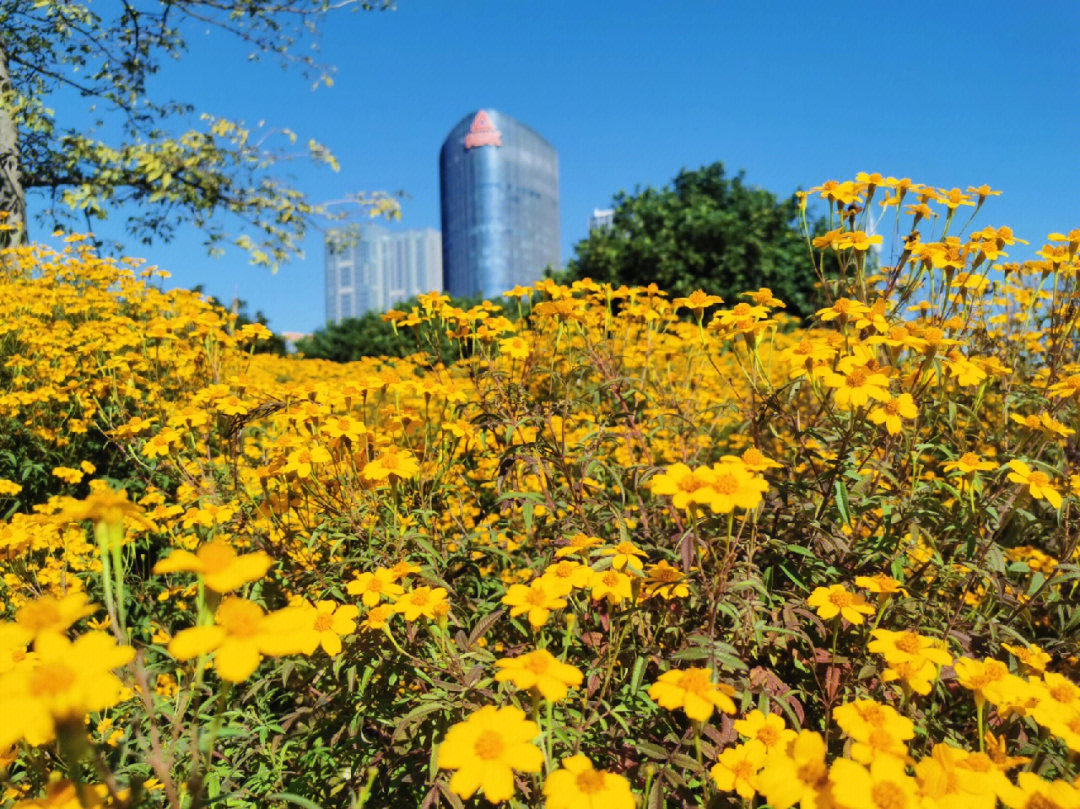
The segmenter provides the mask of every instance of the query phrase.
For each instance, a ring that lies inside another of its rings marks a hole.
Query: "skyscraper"
[[[517,285],[530,285],[542,277],[546,266],[560,267],[561,258],[557,153],[550,144],[528,127],[495,110],[482,110],[469,114],[450,131],[440,151],[440,179],[444,288],[450,295],[496,297]]]
[[[392,231],[374,224],[363,224],[350,229],[347,237],[337,233],[327,239],[325,247],[326,321],[331,323],[370,312],[382,312],[392,308],[395,303],[421,293],[442,290],[442,254],[440,233],[432,228],[403,231]]]

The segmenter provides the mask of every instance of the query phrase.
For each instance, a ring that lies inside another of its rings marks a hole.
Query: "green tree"
[[[323,211],[271,170],[275,162],[290,155],[297,136],[288,130],[273,130],[278,140],[229,120],[196,114],[192,104],[147,95],[148,80],[166,61],[184,56],[186,31],[197,25],[234,35],[250,47],[253,58],[272,55],[329,85],[329,74],[309,58],[296,55],[291,46],[314,31],[321,16],[332,8],[370,9],[390,7],[390,0],[152,0],[141,2],[96,3],[65,0],[0,0],[0,211],[7,211],[17,239],[25,239],[28,192],[42,224],[93,229],[93,222],[119,210],[126,232],[143,243],[172,236],[179,224],[195,225],[213,253],[231,244],[247,251],[253,263],[275,265],[296,249],[312,216]],[[336,161],[326,148],[311,140],[303,153],[336,169]],[[351,198],[384,211],[393,211],[397,204],[384,195]]]
[[[566,267],[570,280],[586,278],[618,284],[643,285],[654,283],[671,294],[685,296],[698,289],[730,298],[738,293],[766,286],[787,303],[789,313],[803,317],[814,311],[818,295],[810,250],[799,223],[800,211],[796,195],[779,201],[771,192],[745,184],[743,173],[727,178],[722,163],[716,162],[694,171],[682,170],[669,187],[637,189],[633,195],[620,191],[613,199],[614,217],[613,225],[596,229],[574,247],[576,255]]]

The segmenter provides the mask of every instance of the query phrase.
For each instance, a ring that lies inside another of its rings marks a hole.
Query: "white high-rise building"
[[[362,224],[349,231],[348,236],[335,234],[328,238],[325,246],[326,322],[331,323],[370,312],[385,312],[400,301],[422,293],[443,290],[441,232],[431,228],[403,231],[393,231],[375,224]]]
[[[590,232],[595,229],[599,228],[612,226],[614,222],[614,209],[595,209],[589,219],[588,228]]]

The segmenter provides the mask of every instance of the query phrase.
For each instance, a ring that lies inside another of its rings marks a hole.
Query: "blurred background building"
[[[561,267],[558,157],[554,148],[535,132],[507,115],[494,110],[482,110],[468,114],[452,129],[442,145],[439,161],[444,290],[452,296],[498,297],[516,285],[529,286],[542,277],[545,267]]]
[[[332,323],[351,317],[358,317],[370,311],[384,312],[400,301],[418,294],[443,290],[442,249],[440,233],[432,228],[401,231],[393,231],[375,224],[366,223],[329,234],[325,246],[326,322]]]
[[[588,231],[590,232],[599,228],[612,226],[614,223],[614,209],[594,209],[588,221]]]

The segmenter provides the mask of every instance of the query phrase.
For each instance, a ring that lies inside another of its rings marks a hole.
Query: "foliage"
[[[446,364],[452,362],[470,349],[460,339],[448,336],[444,328],[418,329],[404,327],[406,322],[419,326],[425,302],[430,307],[430,296],[408,298],[396,304],[389,313],[368,312],[357,318],[345,318],[316,330],[311,336],[302,338],[296,344],[297,351],[307,358],[329,360],[335,362],[351,362],[367,357],[408,357],[420,352]],[[487,301],[481,298],[452,298],[448,296],[435,296],[454,308],[465,310],[475,309],[486,317],[493,316],[516,318],[519,307],[499,299]]]
[[[0,4],[0,145],[4,146],[0,207],[11,212],[13,222],[25,224],[25,192],[41,202],[39,219],[53,227],[91,226],[111,211],[123,214],[125,230],[143,243],[172,236],[177,226],[190,223],[204,234],[207,247],[216,252],[229,243],[247,251],[253,263],[275,265],[298,246],[310,218],[325,211],[271,170],[275,163],[304,156],[338,169],[332,153],[312,139],[299,151],[295,132],[257,127],[203,114],[194,127],[191,104],[148,94],[151,79],[166,61],[184,56],[187,32],[193,24],[230,33],[252,48],[252,58],[270,55],[300,66],[320,83],[331,84],[330,74],[310,59],[290,50],[298,40],[310,34],[329,5],[321,0],[299,0],[209,3],[196,0],[117,5],[112,11],[68,0],[3,0]],[[398,207],[390,197],[379,195],[352,197],[374,211],[393,213]],[[387,8],[390,3],[361,1],[334,4],[355,9]],[[50,104],[63,105],[60,117]]]
[[[654,283],[669,293],[684,296],[699,288],[728,298],[747,289],[768,285],[787,304],[789,312],[802,318],[812,313],[822,299],[816,287],[818,278],[808,256],[807,243],[799,227],[803,212],[797,195],[781,200],[765,189],[745,185],[743,172],[728,178],[720,161],[695,170],[681,170],[671,187],[636,189],[632,195],[622,190],[613,197],[614,224],[595,229],[575,246],[576,257],[569,262],[567,280],[590,278],[615,285],[644,286]]]
[[[439,330],[470,350],[445,366],[417,357],[338,363],[249,352],[262,326],[233,327],[227,314],[189,291],[157,291],[138,263],[105,261],[77,239],[60,253],[33,246],[5,252],[0,278],[1,429],[22,425],[15,462],[50,457],[52,488],[30,492],[16,475],[0,484],[12,512],[0,525],[0,753],[7,804],[26,806],[480,806],[666,806],[995,807],[1075,807],[1080,747],[1080,531],[1078,310],[1080,229],[1051,236],[1030,262],[1006,260],[1017,238],[1006,226],[968,232],[957,210],[981,209],[991,189],[945,190],[869,175],[817,188],[836,225],[812,241],[837,259],[838,275],[806,329],[781,330],[781,300],[762,287],[721,308],[701,290],[673,300],[659,289],[539,282],[528,315],[514,320],[425,295],[398,327]],[[875,239],[849,211],[883,203],[905,238],[890,268],[867,268]],[[127,465],[104,473],[85,460],[94,433]]]

